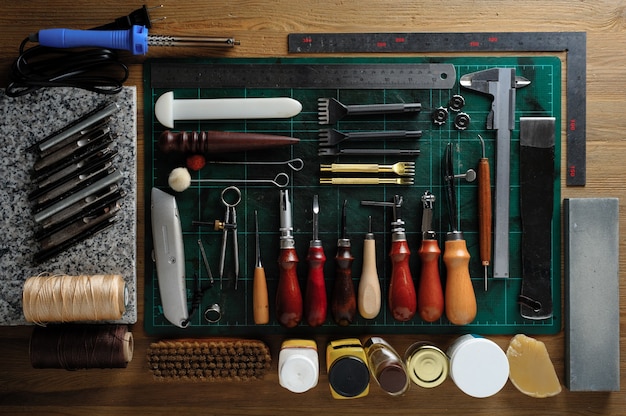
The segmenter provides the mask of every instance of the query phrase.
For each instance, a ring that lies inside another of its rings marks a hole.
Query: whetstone
[[[620,387],[619,257],[619,200],[615,198],[572,198],[564,200],[565,248],[565,351],[566,387],[571,391],[618,391]]]

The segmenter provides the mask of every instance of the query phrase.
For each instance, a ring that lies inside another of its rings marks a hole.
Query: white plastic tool
[[[165,93],[158,98],[155,104],[155,117],[164,127],[173,128],[175,120],[216,120],[239,119],[260,119],[291,118],[300,113],[303,105],[297,100],[285,97],[251,98],[227,98],[205,99],[174,99],[174,95],[172,91]]]

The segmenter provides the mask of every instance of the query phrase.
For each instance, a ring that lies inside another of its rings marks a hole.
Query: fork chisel
[[[332,128],[330,129],[319,129],[319,146],[323,147],[334,146],[347,140],[362,140],[371,139],[385,141],[383,140],[402,139],[418,139],[422,137],[422,131],[418,130],[413,131],[399,130],[375,131],[360,131],[342,132]]]
[[[414,182],[413,178],[401,177],[403,178],[389,178],[367,177],[334,177],[330,178],[320,178],[320,184],[343,185],[380,185],[384,184],[395,185],[412,185]]]
[[[330,156],[347,155],[370,156],[378,156],[382,155],[389,156],[417,156],[421,153],[419,149],[380,149],[358,148],[337,149],[335,148],[318,148],[318,156]]]
[[[415,166],[414,162],[398,162],[390,165],[371,163],[344,163],[322,164],[320,166],[320,172],[349,173],[394,173],[400,176],[414,176],[415,172]]]

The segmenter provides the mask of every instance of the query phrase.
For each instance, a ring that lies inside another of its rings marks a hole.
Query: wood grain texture
[[[231,57],[270,57],[287,55],[287,34],[292,32],[453,31],[587,31],[587,186],[579,188],[562,187],[562,197],[616,197],[626,201],[623,160],[626,154],[626,118],[623,114],[626,91],[626,1],[607,0],[573,1],[566,0],[550,1],[525,0],[422,2],[411,0],[332,0],[304,1],[282,0],[178,0],[166,0],[162,9],[152,10],[153,17],[168,16],[153,27],[152,33],[233,36],[241,40],[241,46],[219,54]],[[475,400],[461,393],[449,379],[439,388],[428,390],[413,386],[403,398],[392,398],[373,385],[369,397],[357,400],[333,401],[328,390],[326,371],[322,371],[318,387],[304,394],[295,395],[278,386],[277,355],[282,338],[268,338],[274,359],[271,374],[262,381],[249,383],[164,383],[153,380],[146,363],[145,352],[153,338],[145,335],[142,318],[132,329],[136,342],[134,359],[125,370],[93,370],[69,372],[62,370],[35,370],[31,368],[28,353],[31,327],[0,327],[0,414],[93,415],[128,415],[213,414],[222,416],[234,414],[259,415],[328,414],[361,415],[365,413],[389,414],[557,415],[610,415],[626,413],[626,392],[608,393],[571,393],[566,389],[558,396],[548,399],[535,399],[522,395],[509,382],[497,396]],[[106,0],[95,2],[85,0],[4,2],[0,16],[0,82],[6,86],[9,68],[16,56],[20,42],[30,33],[43,28],[59,27],[88,28],[102,24],[142,6],[139,1]],[[132,69],[128,85],[138,86],[138,250],[143,254],[144,242],[143,132],[142,63],[145,57],[123,56]],[[564,339],[562,334],[536,337],[545,342],[562,384],[564,376]],[[401,352],[415,340],[430,340],[445,349],[455,335],[427,336],[417,334],[409,336],[390,336],[384,337]],[[148,53],[153,57],[210,57],[204,49],[155,48]],[[138,255],[138,286],[139,316],[143,316],[143,255]],[[624,323],[626,283],[622,278],[620,320]],[[506,349],[511,336],[489,337]],[[622,387],[624,383],[626,353],[622,348],[621,361]],[[626,254],[626,239],[621,239],[620,251]],[[320,336],[317,345],[324,346],[329,339]],[[624,255],[620,259],[620,270],[626,270]],[[626,221],[623,213],[619,223],[623,230]]]

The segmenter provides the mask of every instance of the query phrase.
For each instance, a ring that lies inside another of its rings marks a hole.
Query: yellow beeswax
[[[544,343],[535,339],[522,334],[518,334],[511,340],[506,354],[509,362],[510,371],[509,378],[515,387],[523,393],[532,397],[541,398],[551,397],[560,393],[562,389],[549,355]]]

